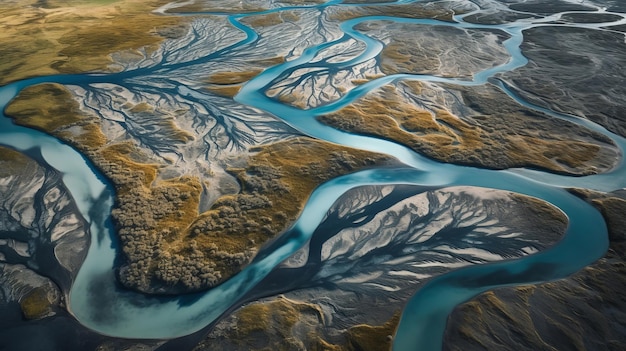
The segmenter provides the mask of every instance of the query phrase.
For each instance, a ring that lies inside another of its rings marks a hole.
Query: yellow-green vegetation
[[[233,85],[231,86],[212,86],[206,87],[206,90],[210,91],[216,95],[224,97],[233,98],[240,91],[241,87],[241,85]]]
[[[391,349],[393,336],[399,322],[400,312],[396,312],[387,322],[379,326],[361,324],[350,326],[339,335],[328,331],[324,313],[318,304],[297,301],[280,296],[267,301],[254,302],[240,308],[225,322],[226,328],[219,332],[211,335],[196,347],[194,351],[217,349],[256,350],[299,350],[304,349],[314,351],[387,351]]]
[[[206,86],[205,89],[217,95],[233,98],[238,93],[242,85],[262,72],[262,70],[270,66],[276,65],[284,62],[284,57],[278,56],[273,58],[258,60],[252,60],[248,63],[251,69],[246,71],[226,71],[213,73],[205,79]]]
[[[25,89],[7,108],[17,123],[42,129],[70,143],[90,158],[116,188],[116,203],[112,214],[127,262],[120,270],[119,277],[126,286],[147,292],[171,293],[204,289],[218,284],[243,268],[263,244],[283,231],[295,220],[313,189],[321,183],[340,175],[377,164],[392,162],[390,157],[344,147],[307,138],[299,138],[253,149],[246,168],[229,170],[241,183],[241,193],[219,198],[210,210],[204,213],[198,212],[202,182],[196,177],[187,176],[164,180],[158,178],[160,166],[151,162],[132,142],[114,142],[106,139],[100,129],[99,119],[82,115],[77,104],[62,86],[49,84]],[[133,113],[150,113],[152,108],[144,103],[126,107]]]
[[[261,72],[261,70],[251,70],[253,71],[238,72],[228,71],[215,73],[208,77],[206,80],[207,85],[205,89],[217,95],[228,97],[234,97],[238,93],[241,88],[242,84],[253,78]]]
[[[311,315],[323,325],[324,317],[323,312],[318,305],[290,300],[281,296],[278,299],[268,303],[255,303],[245,306],[237,313],[238,323],[238,327],[235,333],[238,338],[249,336],[254,332],[259,332],[264,333],[271,328],[275,328],[278,335],[285,339],[291,337],[292,334],[291,329],[302,319],[302,315],[306,313]]]
[[[369,82],[369,81],[377,79],[384,76],[383,74],[378,74],[380,75],[366,75],[364,79],[355,79],[351,80],[351,83],[355,85],[361,85]]]
[[[205,81],[210,84],[226,85],[235,84],[240,84],[245,82],[251,79],[260,73],[261,73],[261,70],[253,70],[251,71],[235,72],[231,71],[223,72],[219,72],[215,73],[208,77],[209,78]]]
[[[348,329],[347,333],[348,343],[348,350],[353,351],[387,351],[391,350],[392,342],[392,336],[394,335],[400,320],[400,313],[398,310],[389,321],[380,326],[372,326],[364,324],[354,326]]]
[[[300,18],[296,11],[281,11],[267,14],[263,14],[254,16],[246,17],[240,20],[243,23],[253,28],[260,28],[274,26],[286,22],[295,22]]]
[[[31,165],[35,162],[21,153],[12,149],[6,147],[0,146],[0,178],[12,176],[19,173],[19,171],[24,169],[30,165]]]
[[[414,40],[407,38],[393,38],[391,42],[384,47],[381,53],[381,70],[387,74],[406,73],[414,73],[418,74],[429,73],[436,73],[436,70],[440,64],[437,53],[426,52],[422,50],[413,43],[409,43]]]
[[[246,0],[238,1],[226,1],[204,0],[195,0],[194,2],[183,6],[177,7],[172,12],[181,13],[213,12],[220,13],[240,13],[261,12],[269,9],[258,6],[254,1]]]
[[[185,143],[194,140],[194,137],[189,133],[181,129],[175,124],[174,117],[169,114],[163,114],[155,111],[153,107],[146,103],[143,102],[133,106],[126,106],[129,114],[142,119],[144,126],[150,126],[159,131],[159,134],[168,140],[178,143]]]
[[[505,321],[510,328],[522,331],[527,335],[532,335],[532,339],[540,339],[538,340],[528,340],[534,343],[541,340],[533,331],[533,323],[529,311],[524,307],[528,305],[528,300],[533,294],[535,289],[532,285],[513,288],[519,298],[519,304],[513,305],[509,305],[502,302],[492,291],[486,292],[480,295],[480,299],[473,300],[462,305],[463,313],[467,315],[467,319],[460,326],[458,333],[463,338],[464,342],[483,346],[487,349],[480,337],[475,331],[474,321],[481,321],[488,320],[494,316]]]
[[[283,350],[341,350],[333,345],[327,343],[317,334],[324,325],[324,314],[319,305],[293,300],[280,296],[269,301],[254,302],[240,308],[230,318],[234,321],[234,325],[216,339],[215,337],[209,337],[199,344],[193,351],[222,349],[260,350],[268,351]]]
[[[18,124],[45,131],[52,132],[56,131],[61,127],[67,126],[75,123],[81,120],[80,112],[78,104],[74,101],[70,92],[60,84],[41,84],[29,87],[20,92],[19,97],[6,107],[6,114],[12,116]],[[59,101],[68,101],[65,104],[59,103]]]
[[[623,191],[617,191],[616,194],[595,192],[584,189],[568,189],[573,193],[587,201],[600,211],[608,224],[609,248],[605,256],[571,276],[557,281],[529,286],[501,288],[482,294],[471,300],[456,307],[449,318],[444,336],[443,350],[545,350],[564,349],[573,350],[598,349],[622,349],[626,341],[623,330],[626,315],[625,300],[620,292],[626,288],[626,220],[624,216],[626,205]]]
[[[65,140],[69,141],[84,150],[93,150],[104,145],[106,140],[99,127],[99,120],[82,114],[78,104],[72,97],[71,93],[64,87],[58,84],[47,83],[28,87],[21,91],[16,98],[9,103],[5,109],[6,115],[12,118],[16,124],[40,130]]]
[[[273,26],[278,24],[283,23],[283,21],[279,13],[274,12],[274,13],[265,14],[256,16],[247,17],[241,20],[241,22],[254,28]]]
[[[107,66],[112,63],[109,54],[123,50],[131,50],[143,47],[155,47],[163,38],[158,34],[162,29],[181,24],[183,19],[171,16],[157,16],[149,11],[170,1],[164,0],[73,1],[51,0],[43,1],[27,0],[14,3],[0,3],[0,40],[3,44],[0,48],[0,84],[33,76],[61,73],[75,73],[96,70],[100,71],[107,70]]]
[[[464,98],[471,107],[484,114],[474,116],[470,119],[462,119],[442,108],[430,111],[419,108],[400,95],[395,86],[388,85],[337,112],[319,117],[321,122],[342,130],[385,138],[399,142],[420,153],[439,161],[493,168],[528,167],[540,168],[562,173],[584,174],[597,172],[597,167],[610,167],[609,161],[601,158],[601,143],[575,140],[579,136],[592,133],[567,122],[555,123],[523,110],[518,106],[508,102],[504,94],[492,88],[488,91],[462,90]],[[421,88],[419,83],[401,84],[418,95]],[[545,130],[558,130],[569,133],[572,138],[562,137],[557,133],[546,134]],[[493,101],[498,101],[497,107]]]
[[[524,216],[524,218],[533,218],[533,223],[541,223],[542,228],[547,232],[554,233],[563,233],[568,223],[567,216],[558,208],[540,199],[515,193],[511,193],[510,196],[513,200],[516,203],[523,207],[528,212]],[[549,238],[544,238],[544,242],[549,243]],[[524,211],[520,207],[519,211],[520,215]]]
[[[224,196],[218,199],[210,210],[202,214],[190,227],[186,234],[171,243],[172,247],[184,247],[186,242],[194,242],[200,252],[205,252],[205,257],[224,256],[220,251],[231,253],[234,257],[226,259],[213,259],[216,271],[220,271],[220,282],[240,270],[258,248],[284,230],[296,219],[313,189],[323,182],[340,175],[378,164],[389,163],[393,160],[389,157],[339,146],[307,138],[298,138],[250,150],[256,155],[250,156],[246,169],[230,169],[240,182],[241,190],[240,194]],[[169,282],[177,279],[175,271],[160,277]],[[183,251],[168,250],[177,254]]]
[[[270,90],[267,93],[269,97],[277,98],[281,103],[290,105],[297,108],[304,109],[308,108],[306,100],[301,92],[297,91],[292,91],[287,94],[277,94],[276,91]]]
[[[51,301],[50,297],[47,291],[44,287],[36,287],[20,299],[20,306],[25,319],[39,319],[48,316],[53,310],[53,305],[54,301]]]

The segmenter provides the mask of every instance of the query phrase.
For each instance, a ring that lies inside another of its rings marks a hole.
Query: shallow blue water
[[[341,27],[347,36],[337,41],[351,37],[366,43],[368,48],[358,57],[342,63],[330,64],[337,67],[352,65],[375,56],[382,47],[381,43],[353,29],[360,22],[374,20],[390,20],[400,22],[482,29],[499,29],[512,37],[504,43],[511,57],[507,63],[476,74],[472,81],[421,75],[397,75],[380,78],[358,87],[336,102],[306,111],[287,106],[266,97],[264,90],[287,72],[310,65],[309,61],[321,50],[337,43],[331,42],[308,48],[298,59],[267,69],[242,88],[236,100],[271,113],[305,134],[321,139],[366,150],[390,154],[402,161],[409,168],[367,170],[331,180],[315,190],[297,222],[285,234],[289,239],[280,247],[215,289],[192,296],[195,301],[190,304],[177,297],[155,298],[116,288],[113,270],[116,253],[115,236],[103,218],[91,216],[95,212],[110,213],[113,200],[111,187],[102,181],[103,177],[75,150],[46,134],[14,125],[5,117],[0,118],[0,143],[22,151],[38,147],[49,164],[63,173],[64,182],[72,194],[82,214],[91,224],[92,240],[88,255],[72,288],[69,303],[70,310],[85,326],[107,335],[134,338],[171,338],[197,331],[217,318],[269,273],[275,266],[288,257],[307,241],[330,207],[345,191],[358,186],[372,184],[410,184],[440,186],[466,185],[508,190],[540,198],[557,206],[567,214],[570,224],[565,238],[552,249],[516,260],[464,268],[435,278],[414,296],[405,309],[394,343],[395,350],[439,349],[447,315],[456,305],[483,291],[497,286],[546,281],[564,277],[587,265],[603,255],[608,245],[605,222],[595,209],[560,188],[564,186],[577,186],[607,191],[626,187],[626,171],[623,161],[611,173],[585,177],[568,177],[527,170],[495,171],[439,163],[419,155],[405,147],[389,141],[341,132],[318,123],[314,117],[346,106],[367,92],[397,79],[412,79],[466,85],[485,84],[494,74],[522,66],[527,62],[519,49],[524,25],[492,26],[424,20],[400,19],[379,16],[346,21]],[[0,88],[0,105],[2,109],[22,88],[44,82],[79,85],[102,82],[116,82],[139,72],[124,72],[110,75],[63,75],[30,79]],[[623,139],[588,121],[540,109],[514,97],[523,105],[585,126],[609,136],[623,151],[626,144]],[[256,41],[256,33],[236,20],[243,15],[230,16],[231,22],[248,36],[227,50]],[[142,75],[163,67],[141,68]]]

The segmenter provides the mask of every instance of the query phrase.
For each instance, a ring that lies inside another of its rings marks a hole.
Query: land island
[[[294,239],[310,235],[205,327],[194,327],[189,337],[115,338],[84,327],[73,317],[68,297],[90,248],[90,222],[63,173],[52,168],[44,147],[22,150],[1,140],[0,211],[1,304],[8,347],[34,349],[41,345],[20,336],[35,330],[46,335],[45,343],[68,349],[182,347],[186,349],[260,349],[387,350],[400,345],[394,341],[407,303],[434,279],[460,268],[532,256],[559,244],[568,231],[568,213],[543,198],[461,180],[473,172],[523,168],[577,181],[571,192],[599,209],[608,226],[610,249],[604,258],[565,280],[495,290],[457,307],[449,317],[442,343],[445,349],[583,346],[584,323],[602,322],[604,334],[617,350],[625,342],[612,325],[623,305],[609,291],[620,291],[623,198],[618,181],[611,192],[600,192],[591,176],[621,172],[624,92],[619,83],[625,59],[623,44],[624,9],[559,2],[552,7],[539,4],[487,2],[480,8],[471,2],[291,1],[114,1],[10,1],[1,5],[1,85],[20,87],[3,111],[12,124],[40,131],[74,148],[111,188],[114,201],[108,214],[115,243],[114,286],[140,306],[156,298],[193,300],[243,274],[252,275],[274,251],[282,251]],[[598,292],[603,301],[593,300],[593,316],[574,330],[563,323],[547,328],[541,318],[574,319],[564,307],[536,317],[544,304],[583,306]],[[355,184],[336,194],[308,235],[301,224],[328,184]],[[439,172],[440,182],[422,177],[443,164],[461,167]],[[508,344],[501,341],[511,327],[522,336]],[[555,49],[544,38],[562,37]],[[517,22],[523,31],[499,25]],[[517,50],[507,42],[521,37]],[[114,324],[115,316],[95,319]]]

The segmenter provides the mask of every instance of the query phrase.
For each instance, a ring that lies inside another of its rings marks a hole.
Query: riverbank
[[[622,331],[624,327],[625,307],[621,293],[626,287],[626,272],[625,241],[626,225],[623,214],[626,210],[626,198],[622,191],[613,193],[595,193],[575,188],[574,193],[590,202],[599,210],[607,221],[609,234],[609,249],[606,255],[586,268],[565,279],[549,283],[497,289],[480,295],[470,301],[458,306],[449,317],[444,338],[444,350],[474,350],[493,349],[510,350],[559,348],[620,350],[626,343],[626,339]],[[504,334],[510,337],[503,340]]]

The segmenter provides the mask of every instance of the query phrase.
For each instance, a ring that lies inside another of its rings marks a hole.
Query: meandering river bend
[[[38,148],[49,166],[60,171],[83,216],[89,221],[92,238],[89,252],[71,289],[69,309],[82,324],[100,333],[124,338],[172,338],[190,334],[213,322],[251,290],[275,267],[306,243],[333,203],[348,190],[362,185],[385,184],[413,184],[437,188],[464,185],[506,190],[543,199],[562,210],[569,218],[566,237],[551,249],[518,259],[463,268],[435,278],[418,291],[405,308],[394,342],[394,350],[439,350],[447,316],[455,306],[482,292],[500,286],[543,282],[566,277],[602,256],[608,247],[606,227],[600,214],[588,204],[565,191],[564,187],[578,187],[604,191],[626,188],[626,166],[622,160],[611,172],[591,176],[573,177],[520,169],[499,171],[440,163],[424,157],[392,141],[342,132],[317,122],[316,117],[342,108],[372,90],[399,79],[446,83],[467,86],[494,84],[521,105],[602,133],[613,141],[623,153],[626,145],[625,139],[588,120],[548,110],[523,101],[494,76],[524,66],[527,62],[520,49],[525,29],[550,25],[565,13],[539,19],[528,19],[502,25],[482,25],[465,22],[463,18],[479,11],[454,16],[454,22],[377,16],[347,20],[340,25],[344,35],[335,41],[309,47],[296,59],[268,68],[243,86],[234,100],[272,114],[304,134],[323,140],[356,148],[392,155],[407,167],[366,170],[334,179],[317,188],[310,197],[304,210],[295,224],[285,234],[281,246],[216,288],[195,295],[193,303],[184,302],[182,297],[150,297],[118,288],[113,268],[117,249],[116,236],[108,220],[114,200],[114,191],[83,155],[49,135],[15,125],[3,115],[0,121],[0,143],[23,152]],[[314,67],[313,58],[324,49],[352,39],[363,43],[367,49],[351,60],[326,64],[330,68],[350,67],[380,55],[383,43],[355,30],[355,26],[367,21],[384,21],[459,28],[496,30],[510,35],[503,44],[510,56],[506,63],[481,71],[469,79],[407,74],[385,76],[359,86],[332,103],[307,110],[296,108],[267,97],[266,91],[276,81],[296,70]],[[156,74],[161,70],[173,67],[155,66],[109,74],[60,75],[33,78],[0,87],[0,106],[2,110],[22,89],[36,84],[52,82],[68,85],[119,83],[138,75]],[[245,17],[290,10],[291,6],[261,12],[228,15],[230,22],[245,34],[245,38],[223,50],[232,50],[255,43],[257,33],[239,20]],[[620,19],[609,23],[570,23],[557,25],[595,29],[626,23],[622,13]],[[315,6],[339,5],[338,0]]]

